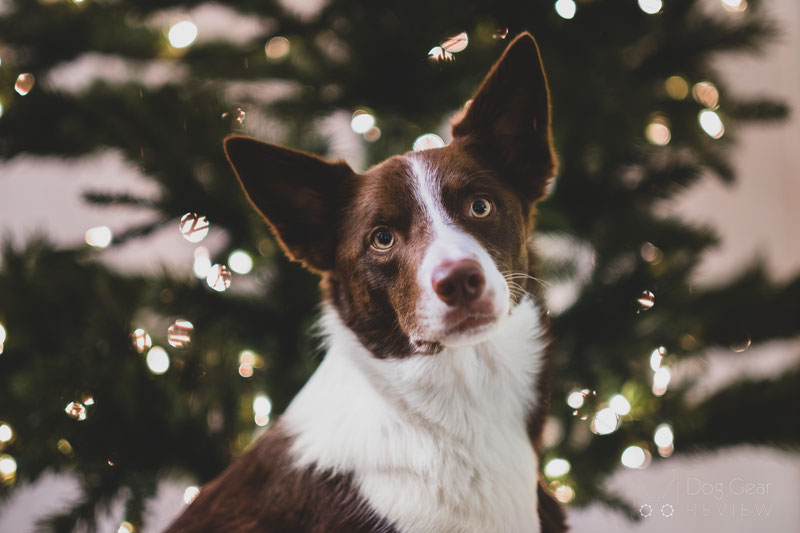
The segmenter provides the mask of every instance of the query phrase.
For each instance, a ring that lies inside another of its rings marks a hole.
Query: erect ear
[[[458,142],[499,170],[501,175],[512,181],[527,200],[533,202],[542,198],[545,194],[547,185],[556,172],[556,161],[552,146],[549,92],[537,44],[531,35],[526,32],[514,39],[487,75],[461,119],[451,127],[454,141]]]
[[[252,138],[240,136],[229,136],[224,141],[225,153],[251,202],[266,219],[290,259],[302,262],[311,269],[320,272],[333,269],[337,238],[338,216],[346,200],[346,191],[355,174],[345,162],[330,163],[313,155],[265,143]]]

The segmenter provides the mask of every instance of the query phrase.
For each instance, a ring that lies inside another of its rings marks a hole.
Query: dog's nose
[[[483,292],[486,282],[481,266],[477,261],[470,259],[463,259],[455,262],[444,262],[435,268],[432,275],[432,283],[434,291],[440,300],[450,306],[466,305],[479,298]]]

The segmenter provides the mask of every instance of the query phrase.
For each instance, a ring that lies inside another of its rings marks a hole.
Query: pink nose
[[[470,259],[463,259],[455,262],[443,262],[434,269],[432,276],[433,289],[440,300],[450,306],[458,306],[467,305],[480,297],[486,284],[484,275],[480,265],[477,261]]]

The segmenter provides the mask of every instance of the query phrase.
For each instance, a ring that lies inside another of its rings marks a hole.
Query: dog
[[[536,203],[544,197],[557,168],[551,134],[549,92],[537,44],[526,32],[511,42],[452,127],[452,142],[444,147],[394,156],[358,175],[348,165],[241,136],[226,137],[223,148],[252,205],[265,217],[287,256],[320,275],[324,297],[321,322],[325,338],[325,356],[315,372],[284,413],[242,457],[200,490],[199,495],[167,532],[239,532],[553,533],[566,531],[564,511],[548,492],[538,472],[543,424],[549,403],[550,362],[547,317],[532,276],[535,263],[530,246]]]

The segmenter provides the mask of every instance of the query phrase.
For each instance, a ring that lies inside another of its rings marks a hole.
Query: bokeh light
[[[544,472],[547,477],[552,478],[562,477],[570,471],[571,467],[570,463],[566,459],[560,458],[554,458],[547,462],[544,468]]]
[[[105,248],[109,246],[113,239],[113,234],[109,227],[105,226],[97,226],[99,227],[94,227],[87,230],[84,237],[87,245],[97,248]]]
[[[229,256],[228,263],[232,271],[244,275],[252,271],[253,265],[254,265],[253,260],[249,253],[243,250],[234,250]]]
[[[599,410],[594,416],[590,425],[590,430],[594,433],[600,435],[604,435],[612,433],[618,429],[620,422],[619,416],[617,414],[611,407],[606,407]]]
[[[160,375],[165,373],[168,369],[170,365],[170,361],[169,356],[164,349],[158,346],[153,346],[148,352],[146,358],[146,364],[148,368],[153,374]]]
[[[6,444],[12,441],[14,437],[14,433],[12,427],[8,423],[4,422],[0,422],[0,443]]]
[[[27,95],[33,88],[35,84],[35,77],[30,73],[23,73],[18,75],[15,84],[15,91],[19,94],[23,96]]]
[[[571,19],[575,16],[577,8],[576,3],[572,0],[557,0],[554,6],[556,11],[559,16],[565,19]]]
[[[262,393],[255,396],[253,402],[254,422],[259,426],[264,426],[269,422],[272,405],[271,401],[267,395]]]
[[[265,46],[265,51],[266,55],[269,60],[280,60],[287,56],[290,51],[290,40],[282,36],[277,36],[270,39]]]
[[[640,469],[646,467],[649,462],[649,452],[648,452],[639,446],[633,445],[626,448],[621,455],[621,462],[625,467],[633,469]]]
[[[656,14],[660,12],[663,6],[662,0],[638,0],[638,4],[640,9],[644,12],[648,14]]]
[[[198,35],[198,29],[196,25],[190,21],[184,20],[173,25],[168,32],[168,38],[171,45],[175,48],[184,48],[189,46],[194,42]]]
[[[228,289],[231,284],[231,272],[225,265],[215,264],[209,270],[206,280],[209,287],[218,292],[222,292]]]
[[[200,489],[196,486],[190,486],[185,489],[183,497],[184,503],[188,505],[192,503],[197,497],[200,493]]]
[[[578,409],[582,407],[584,403],[584,396],[580,391],[576,390],[571,392],[570,392],[568,396],[566,401],[568,405],[574,409]]]
[[[16,477],[17,468],[17,464],[15,460],[12,456],[5,454],[0,454],[0,482],[7,484],[13,483]]]
[[[720,117],[714,110],[707,109],[700,112],[698,116],[698,120],[701,127],[709,136],[715,139],[718,139],[722,137],[724,133],[724,126]]]
[[[657,370],[656,370],[653,376],[653,381],[652,390],[655,395],[659,396],[663,395],[666,391],[668,387],[669,383],[671,379],[671,374],[669,370],[665,367],[661,367]]]
[[[662,346],[657,348],[651,352],[650,361],[650,366],[653,371],[658,371],[661,366],[663,359],[667,352],[665,347]]]
[[[739,13],[744,12],[747,8],[747,0],[721,0],[721,4],[725,10],[731,13]]]
[[[87,416],[87,412],[86,407],[82,404],[78,402],[71,402],[66,405],[65,409],[65,413],[72,418],[78,421],[82,421],[86,420]]]
[[[186,240],[192,243],[197,243],[203,240],[208,234],[210,226],[208,219],[204,216],[194,213],[187,213],[181,218],[179,226],[181,234],[183,235]]]
[[[681,100],[686,98],[689,92],[689,86],[687,82],[682,76],[675,75],[668,78],[665,83],[665,88],[668,95],[675,100]]]
[[[658,447],[662,447],[666,448],[672,445],[674,440],[674,437],[671,425],[667,423],[663,423],[656,427],[654,434],[654,442]]]
[[[694,100],[709,109],[716,109],[719,104],[719,93],[715,85],[707,81],[695,83],[692,89],[692,95]]]
[[[631,410],[631,406],[629,401],[624,395],[620,394],[615,394],[609,401],[609,406],[617,415],[622,416],[629,414]]]
[[[671,139],[671,133],[669,121],[664,117],[659,115],[652,118],[645,129],[645,136],[650,143],[661,146],[667,145]]]
[[[168,343],[175,348],[185,348],[190,344],[192,335],[194,328],[193,324],[187,320],[183,319],[177,319],[168,329]]]
[[[354,112],[351,121],[351,127],[354,132],[360,134],[364,134],[375,126],[375,117],[365,110],[359,109]]]
[[[445,142],[439,135],[432,133],[427,133],[417,137],[412,146],[413,151],[417,152],[432,149],[441,148],[445,146]]]
[[[208,249],[204,246],[199,246],[194,252],[193,272],[196,277],[200,279],[206,279],[209,271],[212,265]]]
[[[152,340],[148,333],[142,328],[138,328],[132,333],[131,338],[134,347],[137,352],[141,354],[150,349],[152,345]]]

